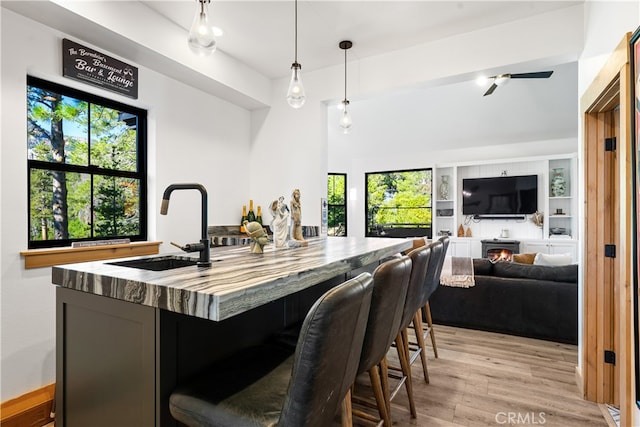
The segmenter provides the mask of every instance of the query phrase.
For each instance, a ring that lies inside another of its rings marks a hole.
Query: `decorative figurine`
[[[539,212],[537,211],[533,213],[531,217],[531,221],[538,227],[542,227],[544,222],[544,216],[542,212]]]
[[[292,223],[292,231],[291,236],[293,240],[301,242],[305,242],[302,231],[301,212],[300,193],[300,189],[294,189],[292,194],[292,198],[290,203],[291,207]]]
[[[265,229],[257,221],[249,222],[245,220],[244,222],[246,233],[252,240],[250,244],[250,248],[252,253],[261,254],[263,253],[263,247],[268,243],[269,239],[268,235]]]
[[[278,199],[273,201],[270,206],[270,209],[272,217],[271,226],[273,233],[273,239],[276,248],[282,248],[287,246],[287,242],[289,239],[289,223],[290,212],[288,207],[284,201],[284,196],[280,196]]]

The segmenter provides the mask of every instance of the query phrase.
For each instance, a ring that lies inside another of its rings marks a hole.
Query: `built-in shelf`
[[[469,228],[474,236],[484,238],[498,237],[505,228],[511,236],[523,239],[540,239],[549,238],[552,229],[562,229],[574,239],[578,238],[577,162],[577,153],[562,154],[510,159],[496,159],[436,165],[434,169],[434,179],[432,187],[433,210],[433,236],[444,230],[454,232],[462,226],[466,233]],[[462,183],[464,179],[502,176],[503,175],[536,175],[538,179],[537,213],[543,218],[541,222],[533,223],[533,215],[492,215],[478,216],[464,215],[462,211],[463,204]],[[552,179],[557,169],[562,169],[565,181],[565,192],[553,192]],[[439,191],[444,176],[448,176],[448,196],[445,200]],[[441,215],[453,209],[453,216]]]
[[[570,235],[576,230],[577,226],[574,215],[577,211],[577,204],[572,194],[573,185],[576,179],[575,172],[576,169],[575,158],[566,158],[564,159],[557,159],[549,160],[548,179],[549,192],[548,199],[548,224],[549,236],[554,235],[549,231],[553,228],[565,228],[568,235]],[[552,191],[554,172],[557,168],[564,170],[565,184],[565,191],[564,195],[553,195]]]
[[[446,167],[444,168],[436,168],[435,171],[433,187],[434,213],[433,233],[434,237],[444,235],[454,235],[457,228],[456,222],[456,179],[454,167]],[[443,197],[443,187],[444,176],[446,176],[447,185],[446,198]]]

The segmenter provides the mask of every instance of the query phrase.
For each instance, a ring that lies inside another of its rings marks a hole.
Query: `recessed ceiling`
[[[338,45],[339,41],[347,39],[355,43],[349,54],[349,58],[356,60],[503,23],[583,3],[582,1],[367,1],[298,1],[298,60],[306,72],[342,63],[344,56]],[[224,29],[224,35],[218,39],[218,48],[270,78],[286,77],[294,57],[294,1],[220,1],[212,0],[210,7],[213,25]],[[197,7],[197,0],[176,1],[142,1],[146,6],[184,29],[186,37]]]

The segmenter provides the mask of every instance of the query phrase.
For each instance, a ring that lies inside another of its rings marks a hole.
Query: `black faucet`
[[[167,187],[164,192],[160,212],[161,215],[166,215],[168,210],[170,195],[174,190],[193,189],[200,191],[202,197],[201,228],[202,226],[200,243],[188,244],[180,248],[187,252],[192,252],[199,251],[200,255],[197,264],[198,267],[211,267],[210,252],[210,242],[208,236],[207,224],[208,218],[207,192],[203,185],[197,184],[172,184]]]

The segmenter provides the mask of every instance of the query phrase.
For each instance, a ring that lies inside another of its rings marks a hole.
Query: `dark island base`
[[[302,320],[313,303],[327,290],[341,283],[351,274],[339,276],[305,290],[280,299],[220,322],[215,322],[151,307],[99,296],[66,288],[57,287],[57,370],[56,425],[69,427],[82,426],[178,426],[168,411],[169,395],[176,385],[193,375],[209,364],[242,349],[262,342],[273,334]]]

